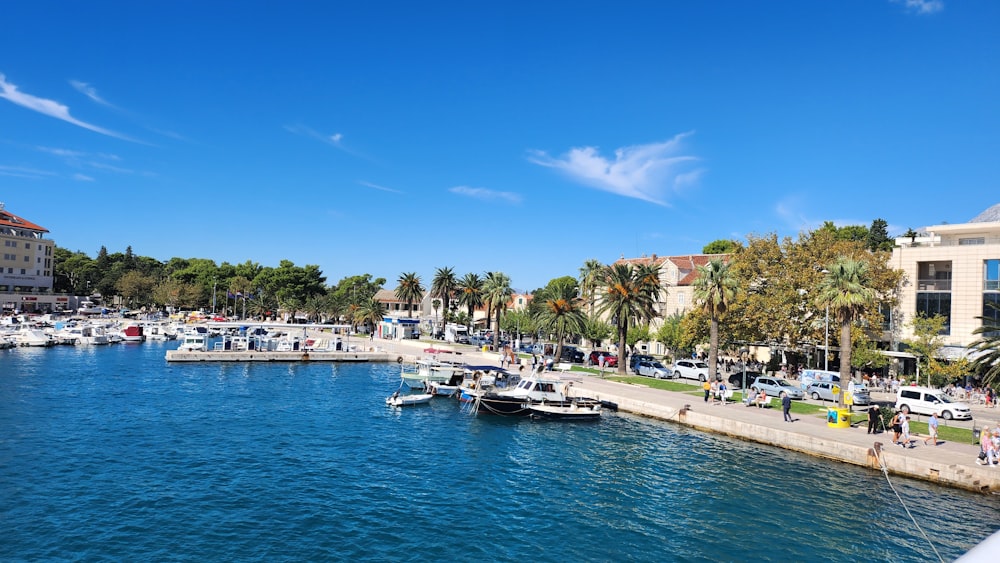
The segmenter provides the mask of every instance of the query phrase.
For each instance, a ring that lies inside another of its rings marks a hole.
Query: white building
[[[911,322],[916,315],[922,313],[929,317],[939,313],[947,319],[944,341],[953,354],[979,338],[972,332],[983,324],[976,317],[1000,318],[1000,313],[990,305],[1000,306],[1000,203],[967,223],[938,225],[922,228],[914,237],[900,237],[895,240],[891,266],[904,272],[905,280],[900,295],[899,313],[893,321],[902,339],[912,338]]]

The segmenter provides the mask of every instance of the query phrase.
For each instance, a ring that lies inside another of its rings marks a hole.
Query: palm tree
[[[395,291],[396,297],[407,302],[408,318],[412,318],[412,302],[422,299],[424,291],[420,278],[416,273],[402,273],[398,279],[398,286]]]
[[[820,284],[817,306],[828,307],[840,324],[841,329],[840,340],[841,355],[840,368],[841,383],[845,385],[851,379],[851,325],[854,319],[875,300],[875,295],[870,286],[868,262],[857,260],[841,255],[832,265],[828,266],[826,274]],[[838,399],[838,406],[842,408],[844,404],[844,386],[842,386]]]
[[[729,265],[721,259],[717,258],[711,260],[708,264],[697,267],[698,276],[693,283],[694,297],[711,319],[708,363],[709,367],[709,379],[714,381],[717,377],[718,339],[719,319],[724,316],[735,297],[738,287],[738,281],[730,270]]]
[[[430,296],[440,298],[443,302],[443,307],[446,314],[450,309],[451,298],[458,288],[458,281],[451,267],[438,268],[432,281]]]
[[[1000,321],[997,317],[997,312],[992,316],[984,316],[976,317],[981,321],[981,325],[972,332],[981,336],[971,344],[970,347],[980,353],[972,363],[972,368],[982,376],[984,384],[990,386],[1000,383]],[[994,309],[998,309],[997,305],[990,304]]]
[[[626,375],[626,362],[623,356],[626,348],[628,330],[630,322],[640,322],[653,319],[656,315],[655,304],[661,293],[662,289],[659,283],[659,265],[646,265],[638,267],[623,263],[610,266],[605,269],[599,290],[598,312],[609,315],[617,329],[619,357],[618,374]]]
[[[483,281],[478,274],[473,273],[469,273],[456,283],[458,294],[457,300],[460,306],[466,306],[469,320],[474,319],[474,310],[484,304],[483,295]]]
[[[505,274],[501,272],[487,272],[484,279],[482,288],[484,301],[488,303],[487,310],[487,317],[489,317],[491,311],[496,310],[496,323],[493,338],[493,343],[494,349],[497,349],[499,344],[500,322],[502,312],[513,294],[513,290],[510,284],[510,278]]]
[[[361,303],[355,311],[354,316],[355,322],[364,324],[370,327],[371,334],[374,334],[375,328],[382,320],[385,314],[385,309],[383,304],[372,296],[366,301]]]
[[[561,356],[563,341],[566,334],[579,334],[583,332],[586,326],[587,318],[582,308],[583,301],[579,296],[578,288],[575,283],[555,285],[550,292],[546,292],[536,318],[539,327],[557,335],[557,345],[554,356],[558,360]]]
[[[595,259],[588,259],[580,269],[580,289],[583,297],[589,307],[588,314],[593,315],[595,302],[595,298],[605,266],[599,261]]]

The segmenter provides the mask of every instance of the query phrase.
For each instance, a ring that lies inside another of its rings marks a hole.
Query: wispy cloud
[[[891,0],[892,2],[904,5],[908,12],[920,14],[931,14],[939,12],[944,9],[944,4],[943,0]]]
[[[602,156],[597,147],[575,147],[558,159],[542,151],[530,150],[529,160],[536,164],[557,169],[584,185],[623,196],[666,206],[669,195],[685,189],[697,182],[705,170],[691,167],[700,159],[694,156],[681,154],[684,140],[691,133],[683,133],[663,142],[625,147],[614,150],[614,160]]]
[[[816,207],[815,202],[805,201],[803,196],[797,195],[790,195],[775,203],[774,212],[786,225],[788,229],[796,232],[811,231],[821,227],[826,221],[830,221],[837,227],[860,225],[867,227],[871,226],[871,220],[853,219],[821,219],[814,217],[803,209],[824,211],[821,207]]]
[[[70,81],[71,86],[79,92],[83,94],[96,103],[110,107],[114,107],[114,106],[99,96],[95,88],[84,82],[73,80]]]
[[[96,181],[92,177],[79,173],[77,173],[73,175],[73,179],[79,181],[84,181],[91,182]]]
[[[382,186],[372,183],[364,181],[360,181],[357,183],[363,186],[382,191],[392,193],[402,194],[404,192],[395,189]]]
[[[36,179],[59,176],[56,173],[47,171],[24,167],[0,165],[0,176],[14,177],[28,179]]]
[[[484,188],[480,188],[465,186],[457,186],[449,189],[448,191],[457,195],[488,201],[496,201],[505,202],[511,204],[517,204],[521,203],[522,199],[520,195],[512,192],[496,191]]]
[[[98,133],[123,140],[134,142],[134,140],[116,132],[73,118],[68,107],[55,101],[41,98],[19,91],[16,85],[7,82],[4,75],[0,73],[0,98],[6,99],[15,104],[37,112]]]
[[[337,132],[330,134],[324,134],[304,125],[299,124],[297,125],[288,125],[284,126],[285,130],[291,133],[313,139],[336,148],[350,155],[371,160],[369,157],[345,145],[343,133]]]

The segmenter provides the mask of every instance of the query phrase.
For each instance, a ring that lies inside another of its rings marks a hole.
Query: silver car
[[[751,387],[759,392],[764,391],[767,395],[781,398],[787,395],[793,399],[802,399],[806,396],[801,389],[785,379],[771,376],[763,376],[757,378]]]
[[[833,401],[838,401],[838,396],[833,392],[833,388],[840,385],[835,382],[815,382],[806,387],[806,394],[814,400]],[[861,406],[869,405],[871,402],[871,398],[867,388],[862,385],[855,385],[853,393],[853,404]]]
[[[636,367],[636,373],[639,375],[653,377],[659,379],[666,379],[675,377],[675,374],[668,368],[658,361],[653,360],[653,361],[644,360],[639,362]]]

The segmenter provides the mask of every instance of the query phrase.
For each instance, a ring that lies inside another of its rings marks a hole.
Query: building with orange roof
[[[68,305],[68,298],[62,297],[65,302],[61,308],[51,297],[54,275],[54,241],[44,238],[49,231],[43,227],[10,212],[0,202],[0,239],[4,253],[0,257],[0,300],[5,311],[36,312],[58,310]]]

